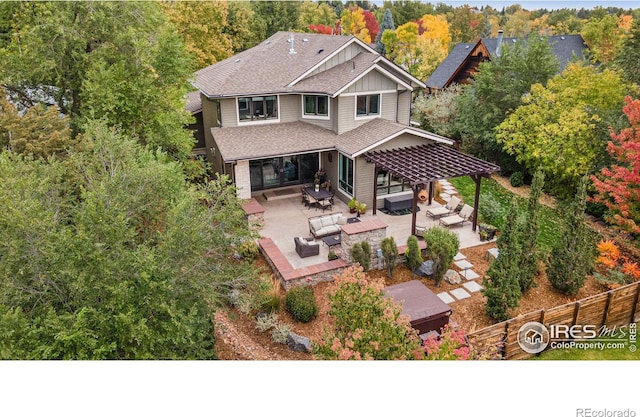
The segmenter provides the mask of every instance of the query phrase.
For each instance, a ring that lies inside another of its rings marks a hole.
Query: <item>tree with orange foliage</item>
[[[350,7],[343,10],[340,16],[340,22],[343,35],[353,35],[369,45],[378,33],[378,25],[372,13],[365,10],[356,5],[351,5]],[[372,16],[367,17],[367,13]]]
[[[608,143],[607,152],[618,162],[610,167],[602,169],[599,176],[590,176],[597,193],[591,200],[603,204],[609,209],[605,219],[617,229],[631,233],[636,240],[640,235],[640,100],[635,100],[628,96],[624,99],[626,103],[623,110],[629,121],[630,127],[623,129],[617,134],[612,129],[610,135],[613,140]]]

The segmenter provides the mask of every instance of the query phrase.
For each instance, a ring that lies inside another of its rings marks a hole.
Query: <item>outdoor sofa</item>
[[[322,216],[318,216],[309,218],[309,231],[315,238],[319,238],[340,233],[341,231],[341,225],[345,225],[348,219],[340,213],[333,213],[333,214]]]

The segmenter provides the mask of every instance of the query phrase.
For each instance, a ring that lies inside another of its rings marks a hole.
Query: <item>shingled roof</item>
[[[462,43],[461,44],[457,44],[445,59],[436,69],[425,83],[428,88],[442,89],[447,86],[447,85],[456,72],[471,53],[475,44]]]
[[[445,60],[438,66],[425,83],[427,87],[435,89],[442,89],[448,86],[456,73],[465,62],[477,44],[462,43],[455,46]],[[557,35],[548,37],[548,41],[552,48],[552,52],[559,62],[559,72],[563,71],[569,62],[573,61],[574,57],[580,60],[584,57],[584,52],[587,48],[581,35]],[[483,38],[481,41],[489,51],[490,57],[496,56],[496,50],[498,43],[498,38]],[[512,45],[518,42],[526,42],[529,38],[502,38],[502,45]]]
[[[441,143],[452,144],[451,140],[420,129],[413,128],[377,117],[357,128],[339,135],[330,130],[300,121],[262,125],[225,127],[215,127],[211,130],[223,159],[228,162],[245,159],[256,159],[289,154],[315,152],[337,149],[350,156],[356,156],[404,133],[410,134]]]

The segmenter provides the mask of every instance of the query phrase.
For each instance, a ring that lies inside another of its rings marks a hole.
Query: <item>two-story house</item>
[[[205,135],[199,147],[215,171],[230,175],[238,188],[239,198],[248,198],[265,190],[287,187],[313,182],[316,171],[323,169],[340,199],[346,201],[352,197],[370,205],[375,196],[412,190],[407,181],[379,168],[377,174],[373,164],[366,161],[363,155],[367,152],[432,143],[452,144],[451,140],[410,126],[412,91],[426,85],[377,53],[368,45],[354,37],[315,34],[278,32],[258,45],[197,72],[193,83],[200,93],[190,94],[188,106],[201,125],[196,128]]]

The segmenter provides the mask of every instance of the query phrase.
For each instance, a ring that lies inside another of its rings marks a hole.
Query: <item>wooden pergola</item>
[[[416,209],[418,201],[418,194],[421,189],[428,189],[429,197],[429,203],[431,205],[435,181],[468,175],[473,179],[476,185],[472,229],[476,231],[478,209],[481,181],[482,177],[489,178],[493,172],[500,172],[500,167],[456,150],[449,146],[437,143],[429,143],[429,144],[386,150],[368,152],[363,155],[366,161],[375,164],[375,177],[376,179],[381,168],[401,178],[409,183],[413,191],[412,220],[412,234],[415,234],[416,226]],[[374,180],[373,215],[377,210],[377,184]]]

